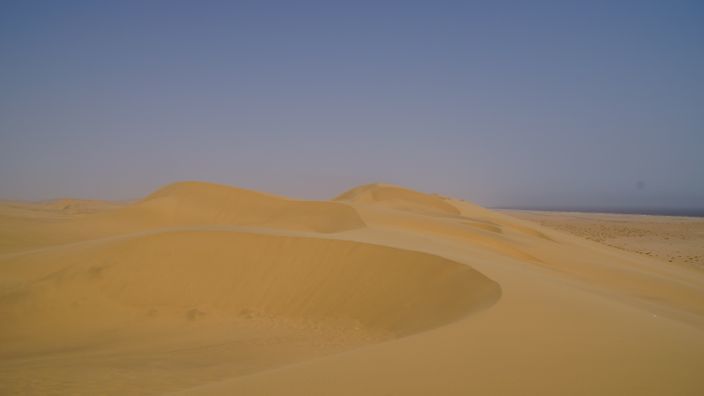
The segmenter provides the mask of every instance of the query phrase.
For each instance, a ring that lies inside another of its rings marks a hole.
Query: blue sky
[[[327,198],[357,184],[382,181],[456,196],[494,206],[704,207],[704,3],[697,1],[346,1],[193,1],[0,2],[0,198],[39,199],[66,196],[122,199],[143,196],[158,186],[177,180],[207,180],[304,198]]]

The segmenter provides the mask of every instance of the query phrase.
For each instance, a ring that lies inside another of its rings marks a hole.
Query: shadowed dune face
[[[6,279],[14,279],[14,284],[7,282],[0,298],[0,309],[9,324],[0,331],[4,339],[15,337],[51,338],[107,330],[137,321],[158,317],[184,321],[208,320],[211,315],[236,317],[255,313],[271,317],[365,327],[373,331],[404,335],[420,331],[446,323],[494,303],[500,297],[500,286],[470,267],[432,255],[354,242],[219,231],[158,233],[17,256],[2,262]]]
[[[370,184],[357,187],[342,194],[335,198],[336,201],[348,201],[357,204],[374,204],[389,207],[397,210],[401,210],[419,213],[439,215],[460,215],[459,209],[441,197],[422,193],[396,186],[383,184]]]

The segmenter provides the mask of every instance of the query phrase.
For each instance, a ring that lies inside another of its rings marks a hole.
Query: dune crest
[[[398,210],[427,214],[458,215],[461,213],[459,209],[450,203],[445,198],[435,195],[431,195],[389,184],[376,183],[359,186],[341,194],[334,199],[336,201],[345,201],[357,204],[370,204],[382,206]]]
[[[269,227],[330,233],[365,227],[365,223],[354,208],[343,203],[334,202],[294,200],[244,189],[211,183],[199,182],[178,182],[159,189],[142,200],[118,213],[110,214],[122,221],[127,221],[149,227],[160,226],[164,227],[210,225],[231,225]]]

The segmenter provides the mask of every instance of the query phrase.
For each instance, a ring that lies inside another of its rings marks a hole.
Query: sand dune
[[[321,201],[306,201],[289,199],[238,188],[210,183],[196,182],[179,182],[161,188],[146,197],[132,204],[116,207],[107,203],[94,205],[90,216],[69,216],[78,213],[61,212],[55,217],[52,209],[48,213],[46,204],[34,204],[21,207],[19,203],[0,205],[0,219],[5,225],[0,232],[4,240],[0,244],[0,252],[19,251],[41,247],[171,227],[218,226],[243,226],[332,233],[366,226],[354,208],[344,203]],[[45,221],[52,215],[55,221]]]
[[[443,197],[430,195],[403,188],[398,186],[377,183],[357,187],[346,192],[335,198],[336,201],[345,201],[357,204],[369,204],[380,205],[397,210],[402,210],[421,213],[457,215],[461,213],[457,207],[447,202]]]
[[[59,337],[64,333],[77,335],[122,325],[132,320],[165,315],[184,320],[205,317],[211,310],[220,315],[236,316],[243,312],[266,316],[315,322],[327,321],[353,324],[393,335],[403,335],[433,327],[461,317],[478,308],[492,304],[501,295],[498,285],[469,267],[436,256],[355,242],[224,231],[170,231],[108,240],[15,256],[2,262],[5,279],[5,292],[0,301],[5,316],[14,326],[3,328],[2,335],[35,340],[39,337]],[[46,333],[42,326],[52,327],[52,333]]]
[[[111,213],[110,216],[150,226],[232,225],[260,226],[322,232],[334,232],[363,227],[365,225],[354,208],[341,203],[304,201],[292,200],[242,189],[208,183],[190,182],[183,182],[170,185],[156,191],[137,204],[124,209],[119,213]]]
[[[676,267],[461,201],[384,184],[366,185],[348,191],[332,201],[301,201],[211,183],[187,182],[168,185],[138,201],[120,206],[68,201],[46,204],[0,203],[0,316],[0,394],[211,394],[276,395],[495,394],[499,395],[630,394],[704,394],[699,370],[704,364],[704,277],[701,272]]]

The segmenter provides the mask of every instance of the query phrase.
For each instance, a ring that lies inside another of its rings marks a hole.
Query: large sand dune
[[[219,315],[236,316],[244,313],[312,322],[348,323],[393,335],[403,335],[440,325],[461,317],[478,308],[490,305],[500,296],[500,286],[471,268],[437,256],[356,242],[224,231],[167,231],[100,241],[18,255],[4,261],[5,291],[2,300],[5,318],[14,325],[4,329],[3,334],[10,332],[19,339],[53,338],[62,333],[79,335],[149,317],[171,316],[175,319],[204,319],[211,310]],[[45,325],[53,329],[50,334],[44,330]]]
[[[155,192],[137,204],[132,206],[115,216],[134,218],[136,222],[148,221],[160,226],[166,225],[175,226],[209,225],[218,224],[260,226],[322,232],[334,232],[363,227],[365,225],[355,210],[350,206],[334,202],[317,202],[292,200],[252,191],[206,183],[188,182],[169,185]]]
[[[169,185],[130,205],[68,200],[52,204],[0,203],[0,378],[1,394],[200,394],[323,395],[452,394],[543,395],[704,394],[700,370],[704,365],[704,277],[701,272],[667,264],[491,211],[463,201],[382,184],[359,186],[330,201],[301,201],[209,183],[186,182]]]

